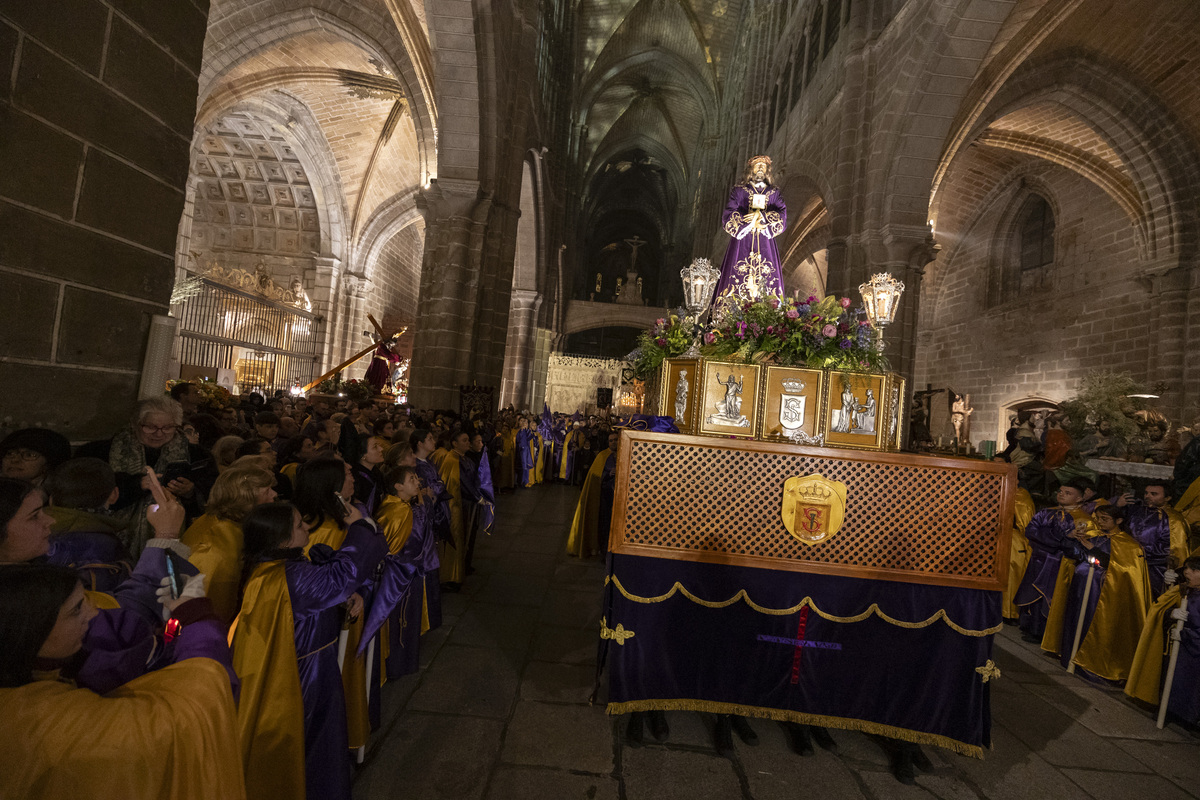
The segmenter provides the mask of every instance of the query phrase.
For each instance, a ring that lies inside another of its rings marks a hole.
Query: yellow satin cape
[[[1156,706],[1160,701],[1165,658],[1169,653],[1169,640],[1166,635],[1166,627],[1170,621],[1169,613],[1181,605],[1182,595],[1180,586],[1172,586],[1164,592],[1148,610],[1129,670],[1127,682],[1124,690],[1125,694]]]
[[[440,472],[442,465],[450,451],[445,448],[437,448],[430,454],[429,459]]]
[[[536,455],[534,459],[533,472],[533,484],[541,484],[544,480],[544,468],[547,451],[545,445],[545,438],[539,433],[535,433],[538,443]]]
[[[1183,519],[1191,525],[1200,525],[1200,478],[1196,478],[1189,486],[1181,498],[1176,501],[1174,508],[1181,515]]]
[[[579,499],[568,538],[567,550],[569,554],[578,557],[587,557],[599,551],[598,532],[601,475],[612,451],[607,448],[599,452],[594,460],[584,481],[582,492]]]
[[[207,576],[205,586],[207,594],[218,617],[227,625],[238,615],[238,591],[241,578],[243,554],[243,536],[241,527],[237,522],[219,518],[212,514],[204,514],[195,521],[181,537],[181,541],[192,550],[189,560],[199,571]]]
[[[304,714],[296,651],[293,614],[283,561],[274,561],[257,566],[246,583],[241,610],[230,632],[234,668],[242,683],[238,706],[238,725],[248,794],[252,798],[279,798],[283,800],[304,800],[306,792],[305,769]]]
[[[1018,487],[1015,497],[1013,530],[1010,541],[1010,566],[1007,585],[1002,594],[1002,616],[1007,619],[1018,619],[1019,609],[1014,602],[1015,595],[1020,585],[1032,554],[1025,532],[1035,512],[1035,506],[1029,491]]]
[[[383,500],[376,514],[376,518],[388,543],[389,553],[393,555],[398,555],[411,535],[413,520],[411,505],[394,495],[388,495]]]
[[[558,478],[562,480],[567,480],[570,476],[567,474],[568,460],[567,456],[570,451],[570,445],[576,433],[575,428],[567,432],[562,445],[562,451],[559,459]]]
[[[103,696],[58,681],[36,681],[21,687],[0,689],[0,715],[7,740],[0,750],[0,796],[25,800],[83,798],[90,800],[160,799],[165,800],[243,800],[246,796],[238,750],[236,714],[227,672],[216,660],[193,657],[142,676]]]
[[[282,466],[278,472],[283,475],[295,486],[297,472],[300,465],[298,462],[292,462]]]
[[[1150,578],[1141,545],[1128,533],[1116,530],[1110,537],[1110,560],[1093,617],[1082,639],[1074,662],[1079,666],[1109,681],[1121,681],[1127,679],[1151,600]]]
[[[93,590],[85,590],[85,595],[95,608],[100,610],[111,609],[115,609],[120,607],[119,601],[111,595],[106,593]]]
[[[354,750],[367,744],[370,734],[370,724],[366,664],[367,653],[356,655],[361,641],[365,612],[353,622],[344,625],[348,638],[342,669],[342,679],[347,717],[348,744],[350,749]],[[309,542],[305,549],[306,555],[314,544],[324,544],[336,550],[341,548],[347,532],[331,519],[326,519],[321,525],[310,532]],[[378,671],[374,669],[373,682],[378,687],[383,686]]]
[[[439,468],[439,475],[451,498],[449,502],[452,545],[439,541],[440,579],[445,582],[462,583],[466,576],[466,540],[463,510],[459,455],[451,450],[446,456]]]
[[[516,447],[515,438],[516,434],[515,430],[510,430],[502,439],[495,482],[495,489],[514,489],[514,462]]]
[[[1054,591],[1040,648],[1056,655],[1060,655],[1064,619],[1070,585],[1077,562],[1064,556],[1061,560]],[[1078,522],[1088,523],[1088,534],[1093,537],[1098,531],[1089,514],[1081,509],[1075,508],[1068,512]]]
[[[1177,569],[1189,556],[1189,524],[1182,514],[1166,505],[1162,510],[1167,515],[1169,523],[1170,547],[1170,554],[1171,562]]]

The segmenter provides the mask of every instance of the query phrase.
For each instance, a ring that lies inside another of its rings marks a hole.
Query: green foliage
[[[342,395],[358,404],[369,402],[375,394],[375,388],[369,383],[355,379],[343,381],[335,377],[321,382],[314,388],[315,393],[337,396]]]
[[[1104,420],[1109,420],[1113,434],[1128,440],[1140,432],[1137,423],[1127,415],[1141,409],[1144,404],[1129,395],[1144,391],[1129,373],[1106,370],[1091,371],[1081,379],[1076,396],[1060,404],[1061,411],[1070,417],[1067,431],[1075,441],[1092,432],[1093,426]]]
[[[861,307],[851,309],[851,300],[830,295],[822,299],[810,297],[805,300],[772,297],[758,302],[747,302],[729,307],[704,335],[703,355],[716,359],[845,370],[884,371],[887,367],[886,361],[877,348],[874,333]]]
[[[649,331],[644,331],[639,335],[637,347],[629,356],[636,374],[641,380],[655,373],[664,359],[682,355],[692,344],[692,326],[686,323],[679,315],[673,313],[659,319]]]

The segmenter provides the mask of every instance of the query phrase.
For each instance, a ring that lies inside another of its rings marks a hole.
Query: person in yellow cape
[[[516,431],[506,423],[497,437],[501,440],[495,480],[495,487],[497,491],[514,489],[513,479],[516,448]]]
[[[387,550],[383,537],[352,508],[343,519],[348,526],[336,551],[324,544],[310,544],[309,531],[298,510],[286,502],[256,506],[244,517],[243,528],[246,577],[241,610],[230,632],[234,664],[242,683],[238,711],[241,751],[249,797],[277,800],[350,800],[352,773],[343,682],[339,673],[338,645],[342,624],[342,608]]]
[[[298,468],[316,455],[315,444],[311,437],[303,434],[299,434],[290,438],[284,445],[279,454],[280,474],[288,480],[291,486],[295,485]]]
[[[566,433],[562,446],[562,450],[557,473],[559,480],[570,482],[573,474],[574,462],[578,449],[578,438],[582,437],[580,423],[576,422]]]
[[[171,615],[167,628],[174,631],[172,664],[134,679],[103,695],[76,686],[63,675],[80,650],[95,614],[75,571],[59,565],[0,565],[0,714],[8,740],[0,753],[0,795],[24,800],[164,798],[175,800],[241,799],[246,797],[237,748],[235,712],[228,652],[221,623],[212,616],[211,605],[203,598],[159,596]]]
[[[419,671],[419,637],[430,628],[426,607],[426,577],[423,556],[428,529],[424,524],[414,526],[414,502],[419,502],[420,482],[414,465],[397,465],[384,470],[383,483],[391,491],[383,499],[376,513],[376,520],[388,544],[388,553],[384,560],[364,628],[364,636],[379,631],[383,640],[387,642],[386,673],[388,680]],[[407,460],[414,460],[410,449]]]
[[[1030,550],[1025,531],[1035,512],[1035,505],[1029,492],[1024,488],[1017,488],[1014,506],[1014,520],[1010,543],[1010,565],[1007,586],[1002,594],[1002,618],[1014,622],[1019,619],[1020,609],[1016,606],[1014,599],[1029,562]]]
[[[567,550],[570,555],[583,558],[606,551],[608,531],[600,529],[601,509],[601,483],[603,474],[610,459],[615,456],[619,441],[619,433],[611,432],[608,439],[608,447],[597,454],[585,479],[568,538]],[[603,536],[604,544],[600,543]]]
[[[199,571],[207,575],[207,593],[219,618],[227,625],[237,616],[243,563],[241,522],[247,512],[256,505],[273,501],[276,497],[274,476],[269,470],[253,465],[234,465],[222,472],[214,483],[205,512],[183,534],[181,541],[191,549],[189,560]]]
[[[1079,649],[1074,660],[1077,667],[1109,681],[1126,680],[1151,599],[1150,581],[1142,545],[1124,527],[1125,509],[1115,506],[1106,505],[1096,509],[1092,516],[1096,526],[1095,536],[1078,535],[1080,546],[1072,583],[1063,593],[1065,607],[1060,650],[1062,665],[1069,666],[1086,583],[1090,571],[1092,582],[1088,597]],[[1089,570],[1088,556],[1095,558],[1102,564]]]
[[[320,456],[304,464],[297,474],[294,501],[310,531],[306,556],[316,544],[324,545],[336,552],[342,548],[351,518],[361,519],[361,514],[351,503],[354,490],[354,478],[351,466],[336,456]],[[345,656],[341,666],[344,689],[349,749],[357,751],[368,743],[371,730],[370,697],[382,684],[378,661],[382,654],[374,651],[369,664],[367,655],[357,656],[363,627],[364,598],[360,588],[370,577],[383,553],[380,553],[347,599],[342,627],[346,631]],[[374,527],[373,521],[367,520],[364,524]]]
[[[545,466],[547,461],[547,448],[545,438],[538,429],[536,420],[531,417],[529,428],[531,433],[530,442],[533,458],[533,485],[544,483]]]
[[[461,459],[470,447],[470,437],[467,432],[461,431],[453,435],[450,448],[439,467],[439,476],[451,498],[449,502],[451,542],[439,542],[440,579],[449,591],[458,591],[466,577],[466,556],[467,546],[463,505],[464,494],[461,479]]]
[[[1169,576],[1171,584],[1150,608],[1140,635],[1125,688],[1125,694],[1152,705],[1160,704],[1171,640],[1170,632],[1180,616],[1186,613],[1185,626],[1192,620],[1200,622],[1200,556],[1194,554],[1184,562],[1176,576],[1172,570]],[[1172,687],[1169,710],[1183,716],[1187,710],[1178,706],[1190,706],[1194,709],[1200,702],[1194,698],[1200,691],[1194,666],[1190,677],[1186,668],[1180,673],[1180,664],[1177,659],[1175,678]],[[1200,653],[1200,642],[1190,641],[1193,661]],[[1185,596],[1189,599],[1187,613],[1180,610],[1181,602]],[[1187,659],[1187,654],[1181,649],[1179,659]],[[1193,697],[1189,704],[1186,700],[1189,694]]]
[[[1157,597],[1165,589],[1163,577],[1169,563],[1179,565],[1188,557],[1188,524],[1182,515],[1171,506],[1171,482],[1166,480],[1151,480],[1143,483],[1143,496],[1141,502],[1135,503],[1132,493],[1125,494],[1116,501],[1117,505],[1128,506],[1127,521],[1130,531],[1146,545],[1148,565],[1153,595]],[[1152,536],[1156,541],[1149,541]]]
[[[429,457],[429,461],[440,470],[451,449],[450,445],[451,435],[448,431],[443,431],[436,436],[437,446]]]

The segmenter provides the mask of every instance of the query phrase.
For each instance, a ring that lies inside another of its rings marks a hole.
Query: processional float
[[[664,359],[657,376],[657,414],[673,416],[681,435],[624,429],[617,459],[617,479],[601,640],[609,675],[608,711],[698,710],[865,731],[979,756],[990,743],[989,681],[1000,674],[991,657],[993,635],[1002,628],[1000,594],[1006,582],[1016,474],[1008,463],[900,454],[906,381],[895,373],[789,366],[705,358],[697,342],[680,357]],[[859,287],[878,348],[884,327],[894,319],[903,284],[882,273]],[[720,273],[702,260],[682,271],[689,325],[708,310]]]

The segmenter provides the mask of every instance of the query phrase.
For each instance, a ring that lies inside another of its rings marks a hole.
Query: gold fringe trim
[[[907,622],[891,617],[881,610],[877,603],[873,603],[864,611],[854,616],[844,617],[831,614],[819,609],[811,597],[806,597],[790,608],[774,609],[762,606],[753,601],[745,589],[740,589],[735,595],[724,601],[710,601],[699,598],[677,581],[666,594],[655,597],[641,597],[626,591],[615,574],[605,577],[606,584],[611,582],[626,599],[643,604],[651,604],[665,601],[678,593],[695,603],[710,608],[723,608],[742,601],[759,613],[778,616],[788,616],[796,613],[806,606],[819,616],[829,621],[841,623],[853,623],[862,621],[874,615],[888,623],[902,628],[917,629],[926,627],[940,620],[957,633],[972,637],[983,637],[997,634],[1003,627],[1003,622],[987,629],[974,630],[963,627],[951,620],[944,609],[940,609],[926,620],[919,622]]]
[[[620,715],[633,712],[656,710],[671,711],[694,711],[721,714],[730,714],[846,730],[853,730],[919,744],[928,744],[979,759],[983,759],[983,748],[941,735],[901,728],[859,719],[828,716],[788,710],[690,699],[672,699],[668,700],[643,700],[608,704],[606,710],[608,715]]]

